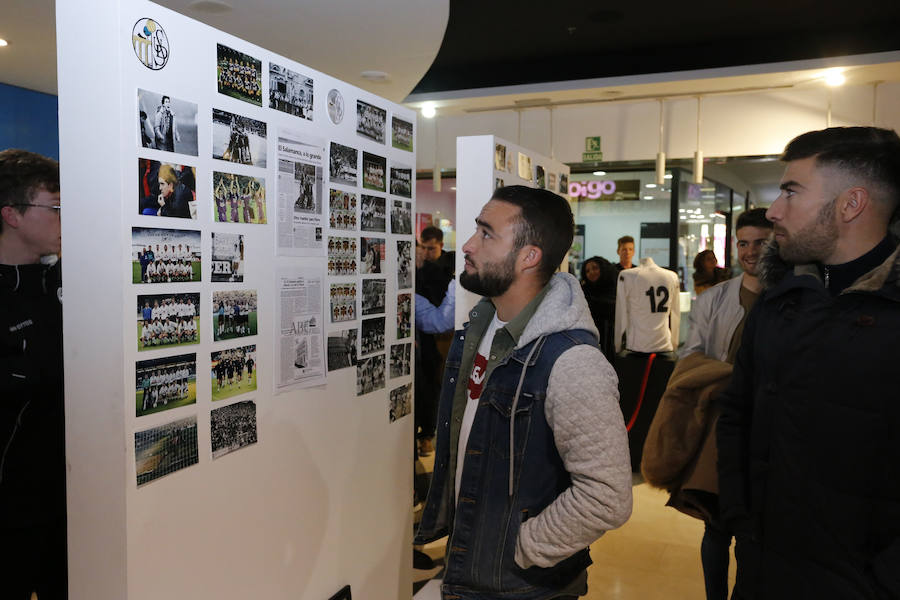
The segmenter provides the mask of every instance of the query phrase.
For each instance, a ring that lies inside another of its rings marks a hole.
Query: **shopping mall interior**
[[[681,340],[686,337],[693,290],[693,259],[700,251],[713,250],[718,266],[740,275],[734,236],[737,219],[747,209],[768,207],[778,195],[784,164],[778,159],[786,143],[803,132],[834,126],[872,125],[900,131],[900,3],[866,0],[852,7],[834,0],[812,3],[605,3],[574,1],[552,4],[458,0],[311,0],[299,3],[288,0],[127,0],[120,16],[116,0],[99,0],[95,8],[68,6],[68,0],[7,0],[0,28],[0,148],[22,148],[61,160],[64,204],[78,204],[83,165],[68,167],[87,152],[110,174],[131,130],[108,115],[130,114],[134,89],[115,95],[127,79],[103,80],[109,51],[118,62],[131,58],[116,46],[126,12],[169,15],[173,57],[191,22],[215,30],[339,80],[412,115],[415,128],[412,234],[432,225],[443,231],[445,251],[459,251],[474,227],[470,218],[517,165],[498,162],[483,195],[457,196],[468,169],[459,139],[493,135],[492,143],[520,147],[565,167],[547,178],[573,209],[577,235],[568,259],[571,273],[578,274],[585,259],[598,255],[616,264],[618,238],[633,236],[636,258],[649,257],[677,274],[681,284]],[[143,488],[135,485],[134,433],[143,424],[124,409],[120,390],[133,388],[134,366],[116,350],[94,349],[93,370],[111,359],[110,378],[94,396],[73,366],[83,359],[74,342],[66,341],[69,474],[69,597],[98,599],[179,598],[329,598],[346,583],[358,598],[439,599],[447,539],[412,547],[424,499],[413,496],[414,483],[428,480],[436,455],[415,447],[412,417],[390,432],[371,432],[350,381],[295,397],[278,392],[271,365],[260,366],[260,443],[285,462],[270,470],[248,451],[214,462],[200,453],[204,479],[189,481],[189,469]],[[700,548],[705,523],[667,506],[668,494],[633,473],[634,512],[626,524],[592,543],[587,599],[704,598]],[[75,257],[89,240],[84,221],[67,237],[63,209],[63,254]],[[121,290],[120,269],[113,263],[112,276],[96,280],[118,302],[133,301],[131,286]],[[275,349],[274,317],[267,316],[256,343]],[[96,187],[111,200],[120,191],[118,173]],[[270,215],[275,213],[276,163],[270,148]],[[176,88],[162,71],[146,75],[149,86]],[[118,324],[104,335],[112,349],[127,337]],[[315,90],[316,110],[324,116],[327,88]],[[210,485],[223,506],[207,514]],[[276,302],[260,282],[260,305]],[[125,237],[112,233],[103,239],[125,248]],[[99,94],[94,107],[78,79]],[[732,551],[728,578],[736,576]],[[172,552],[177,566],[160,557]]]

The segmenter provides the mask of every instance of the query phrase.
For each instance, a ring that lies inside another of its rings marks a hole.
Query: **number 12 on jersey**
[[[650,311],[653,313],[664,313],[668,311],[669,290],[664,286],[659,286],[655,288],[651,286],[645,293],[650,298]],[[657,304],[657,297],[661,298]]]

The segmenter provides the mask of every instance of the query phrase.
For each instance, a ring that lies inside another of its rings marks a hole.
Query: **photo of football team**
[[[362,360],[357,364],[357,396],[363,395],[385,387],[385,357],[383,354]]]
[[[135,432],[135,462],[137,483],[138,487],[198,462],[197,423],[196,414],[186,418],[149,429]]]
[[[257,390],[257,373],[258,365],[256,351],[256,344],[252,345],[228,349],[211,353],[211,377],[212,401],[218,401],[249,392]]]
[[[161,283],[198,282],[201,278],[200,231],[132,227],[132,247],[131,254],[133,283]]]
[[[217,44],[217,82],[218,92],[258,106],[262,106],[262,73],[260,60],[220,44]]]
[[[266,187],[264,178],[246,176],[214,171],[213,176],[213,186],[214,218],[216,222],[237,223],[262,224],[267,223],[266,210]]]
[[[351,321],[356,319],[356,283],[344,283],[336,284],[332,283],[330,287],[331,323]]]
[[[136,362],[136,417],[196,403],[196,354],[181,355],[140,361]]]
[[[362,167],[363,165],[363,188],[379,191],[386,192],[386,158],[366,152],[363,152]]]
[[[361,325],[360,348],[360,352],[362,356],[385,350],[385,317],[377,317],[363,320]]]
[[[413,124],[397,117],[392,117],[392,147],[411,152],[413,149]]]
[[[410,414],[412,407],[412,389],[411,384],[407,384],[390,391],[390,401],[389,418],[390,422],[394,422],[404,416]]]
[[[216,459],[246,446],[256,443],[258,438],[257,429],[256,404],[251,400],[245,400],[212,410],[210,417],[212,458]]]
[[[328,275],[334,276],[347,275],[355,275],[357,272],[357,239],[349,237],[341,237],[329,236],[327,248],[328,264]]]
[[[137,346],[139,351],[199,343],[199,293],[137,295]]]
[[[214,341],[218,341],[241,337],[256,335],[258,331],[257,326],[257,290],[239,290],[237,291],[214,291],[212,295],[212,315],[213,337]]]
[[[412,197],[412,169],[401,167],[391,167],[390,172],[390,193],[408,198]]]
[[[269,62],[269,107],[307,120],[313,120],[313,79],[297,73],[279,65]]]
[[[358,99],[357,104],[357,134],[361,136],[381,144],[385,143],[386,110],[369,104]]]
[[[411,206],[411,202],[399,200],[393,200],[391,214],[391,233],[396,234],[403,234],[407,235],[412,233]]]

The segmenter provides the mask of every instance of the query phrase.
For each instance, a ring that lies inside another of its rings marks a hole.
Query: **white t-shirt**
[[[677,349],[680,320],[679,283],[678,276],[672,271],[659,267],[649,258],[643,258],[637,268],[623,270],[619,275],[617,290],[615,325],[615,348],[617,353],[622,350],[622,332],[626,337],[625,346],[628,350],[647,353],[672,351]]]
[[[483,388],[488,360],[494,336],[497,330],[505,326],[506,322],[500,320],[495,313],[494,317],[484,334],[479,345],[467,386],[467,401],[461,424],[458,444],[455,480],[455,488],[456,500],[458,503],[459,490],[466,452],[467,443],[475,417]]]

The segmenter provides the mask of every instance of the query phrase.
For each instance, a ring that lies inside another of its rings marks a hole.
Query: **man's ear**
[[[520,251],[520,263],[524,271],[525,270],[535,268],[540,265],[542,258],[542,249],[533,245],[525,245]]]
[[[839,215],[842,222],[848,223],[858,218],[869,206],[871,202],[871,198],[867,189],[863,187],[857,186],[847,189],[839,198]]]
[[[3,227],[8,227],[17,228],[22,215],[15,207],[7,205],[0,208],[0,219],[2,219]]]

